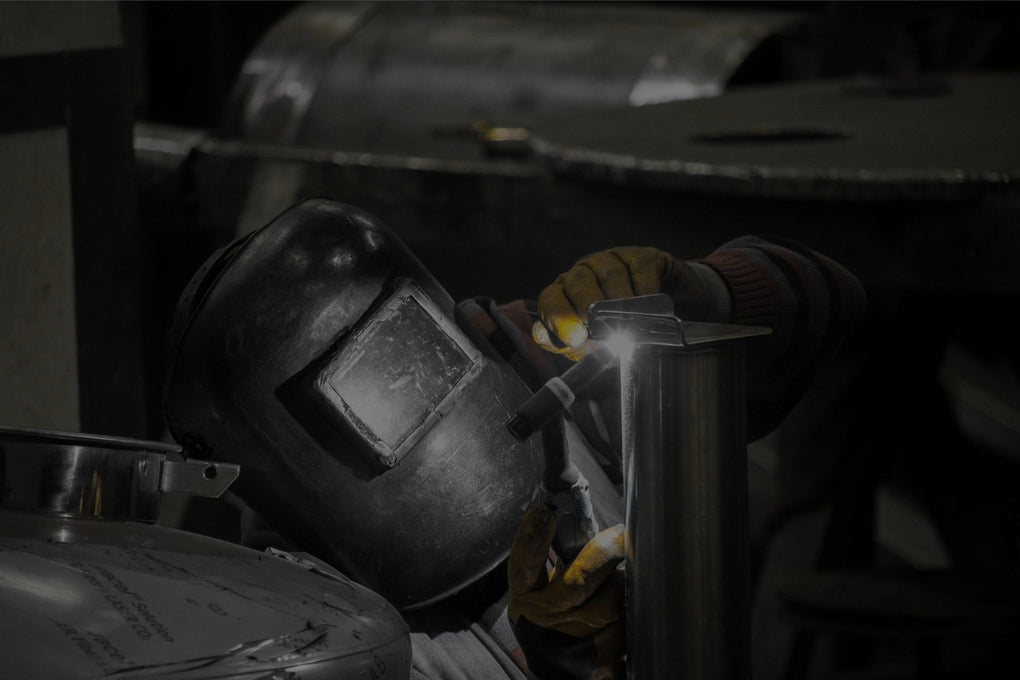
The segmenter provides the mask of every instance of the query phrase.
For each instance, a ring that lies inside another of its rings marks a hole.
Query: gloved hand
[[[547,573],[546,565],[556,528],[556,517],[546,504],[538,503],[527,512],[517,532],[508,560],[509,600],[508,616],[531,672],[543,680],[607,680],[625,677],[624,579],[617,567],[624,558],[624,526],[618,525],[602,531],[585,546],[567,568],[559,560],[552,573]]]
[[[579,261],[569,270],[561,275],[538,296],[538,309],[541,320],[533,326],[533,339],[545,349],[562,354],[575,361],[586,355],[591,348],[585,325],[590,304],[603,299],[613,299],[666,292],[676,298],[690,278],[689,265],[666,252],[652,247],[619,247],[596,253]]]

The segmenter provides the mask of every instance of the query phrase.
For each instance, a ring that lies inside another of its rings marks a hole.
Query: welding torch
[[[621,326],[617,318],[623,312],[629,324],[640,318],[649,333],[672,331],[672,325],[680,322],[674,315],[674,303],[670,296],[660,293],[649,295],[593,302],[588,309],[588,317],[581,349],[593,346],[593,350],[560,376],[549,380],[511,416],[506,425],[511,434],[522,441],[539,429],[551,422],[555,416],[572,404],[577,393],[596,379],[607,369],[616,365],[620,356],[629,354],[633,346],[626,331]],[[536,321],[533,336],[542,346],[562,354],[571,347],[551,348],[556,339],[548,333],[541,321]],[[589,329],[604,340],[595,341],[589,333]],[[715,330],[722,326],[697,324]]]
[[[576,398],[577,393],[596,379],[616,362],[616,357],[606,344],[600,344],[590,353],[561,375],[550,379],[523,404],[515,412],[506,423],[506,427],[516,439],[523,441],[535,432],[549,424],[563,410],[569,408]]]
[[[565,441],[565,424],[561,415],[574,401],[578,393],[616,363],[616,356],[606,345],[601,344],[560,376],[551,378],[512,414],[506,423],[507,430],[517,439],[522,441],[541,429],[545,462],[542,484],[543,502],[552,507],[557,521],[553,545],[559,558],[568,564],[598,531],[590,499],[588,482],[569,458]]]

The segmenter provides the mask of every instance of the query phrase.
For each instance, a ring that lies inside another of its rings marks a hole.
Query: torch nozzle
[[[515,438],[522,441],[543,427],[564,409],[569,407],[573,402],[577,393],[597,378],[616,361],[616,355],[603,343],[560,376],[552,378],[547,382],[516,410],[506,423],[506,427]]]

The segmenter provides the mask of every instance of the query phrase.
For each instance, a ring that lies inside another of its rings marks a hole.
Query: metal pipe
[[[639,344],[624,369],[627,399],[624,404],[624,421],[630,423],[625,434],[626,523],[628,536],[627,602],[629,678],[645,680],[669,678],[731,680],[750,678],[749,570],[746,464],[746,430],[743,352],[738,344],[723,347],[692,350]]]
[[[519,441],[524,441],[533,433],[547,426],[575,401],[576,394],[600,376],[608,368],[616,363],[616,357],[608,347],[600,346],[562,374],[549,380],[512,414],[506,423],[507,430]]]
[[[620,358],[623,413],[623,467],[626,505],[628,676],[632,680],[747,680],[750,676],[750,574],[746,455],[745,357],[742,339],[769,333],[765,328],[685,322],[675,317],[671,298],[659,295],[596,303],[589,309],[589,331],[593,338],[615,344]]]

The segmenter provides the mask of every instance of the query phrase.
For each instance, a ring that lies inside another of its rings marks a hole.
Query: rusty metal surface
[[[717,95],[766,38],[804,23],[801,13],[738,9],[522,3],[310,3],[295,10],[271,29],[244,65],[227,114],[226,130],[242,138],[324,148],[449,158],[480,158],[473,134],[477,121],[499,116],[558,112],[592,107],[631,106]],[[768,77],[781,77],[762,66]]]
[[[960,200],[1015,188],[1020,171],[1020,75],[1014,73],[972,74],[912,82],[820,81],[733,90],[717,98],[531,120],[528,124],[536,153],[556,171],[577,178],[700,193],[824,200]]]

